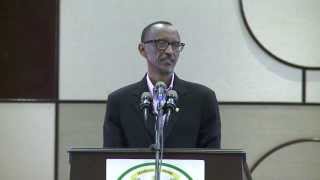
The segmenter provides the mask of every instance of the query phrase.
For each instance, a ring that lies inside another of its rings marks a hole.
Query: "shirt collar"
[[[147,82],[147,83],[149,91],[153,97],[153,92],[154,86],[149,77],[148,72],[147,74],[147,78],[146,76]],[[169,87],[166,89],[169,90],[173,89],[173,84],[175,76],[175,74],[173,73]]]

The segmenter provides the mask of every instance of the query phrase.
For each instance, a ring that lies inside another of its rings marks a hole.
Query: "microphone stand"
[[[158,113],[156,117],[155,132],[155,143],[153,147],[156,152],[155,155],[155,180],[160,180],[161,168],[162,160],[162,156],[159,155],[163,153],[163,149],[164,139],[163,140],[164,115],[163,105],[161,105],[161,102],[158,102],[157,107]]]
[[[154,143],[153,148],[155,151],[155,180],[160,180],[161,174],[161,169],[163,152],[164,144],[164,127],[166,118],[164,112],[164,108],[166,104],[167,99],[166,97],[167,95],[166,84],[160,81],[158,82],[157,82],[154,89],[154,93],[157,100],[157,109],[158,113],[156,117],[155,130],[155,145]]]

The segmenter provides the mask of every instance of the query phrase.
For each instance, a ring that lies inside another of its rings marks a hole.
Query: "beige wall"
[[[294,139],[304,137],[320,137],[320,106],[297,106],[293,105],[289,106],[277,105],[220,105],[222,124],[222,147],[229,149],[244,149],[247,153],[247,159],[250,166],[264,153],[271,148],[281,143]],[[54,166],[54,104],[10,104],[0,103],[0,109],[1,121],[2,125],[0,127],[1,131],[0,141],[2,145],[0,166],[1,165],[0,179],[15,180],[23,178],[32,180],[49,179],[53,180]],[[58,161],[58,180],[67,180],[69,173],[68,155],[67,150],[72,147],[102,147],[102,127],[105,110],[105,104],[71,104],[60,104],[59,109],[59,125],[58,136],[59,140]],[[304,176],[315,180],[320,178],[318,171],[320,167],[320,159],[318,153],[320,149],[319,144],[307,144],[295,145],[283,150],[279,151],[264,162],[255,170],[254,177],[263,180],[272,179],[291,179],[296,180],[300,179]]]
[[[0,103],[0,142],[1,146],[0,151],[0,180],[17,180],[21,179],[28,180],[53,180],[54,176],[54,161],[55,147],[54,143],[55,127],[54,104],[41,104],[19,103],[9,103],[11,104]]]
[[[139,0],[139,5],[134,1],[113,0],[103,1],[98,0],[81,3],[70,0],[61,1],[60,52],[60,99],[88,99],[105,100],[107,94],[124,85],[141,79],[146,70],[145,61],[138,52],[137,47],[142,29],[149,23],[158,20],[165,20],[172,21],[181,32],[181,40],[187,44],[180,56],[176,71],[181,78],[204,84],[215,90],[220,101],[267,101],[301,102],[301,86],[302,74],[301,70],[286,66],[276,61],[259,48],[250,36],[241,18],[238,0],[206,0],[196,1],[192,0],[178,1],[164,0],[160,1],[154,0]]]
[[[269,149],[279,144],[296,138],[307,137],[320,136],[320,106],[274,106],[270,105],[266,106],[238,105],[221,105],[222,131],[222,148],[233,149],[242,149],[246,151],[249,166]],[[67,180],[69,166],[66,151],[71,147],[102,147],[102,128],[105,105],[101,104],[63,104],[60,108],[60,117],[59,172],[59,180]],[[320,177],[316,167],[320,168],[320,159],[318,155],[320,146],[301,145],[299,148],[289,148],[289,153],[280,153],[270,160],[266,164],[262,163],[261,168],[256,169],[255,176],[262,180],[273,179],[289,179],[285,177],[295,180],[300,180],[303,174],[318,180]],[[272,170],[279,166],[283,170],[276,174]],[[293,177],[291,171],[297,171],[301,173]],[[313,155],[313,162],[308,161]]]

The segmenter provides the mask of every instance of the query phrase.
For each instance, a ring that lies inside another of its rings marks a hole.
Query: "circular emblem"
[[[154,180],[155,178],[155,163],[144,163],[132,167],[127,170],[119,176],[118,180]],[[170,164],[164,163],[162,163],[161,170],[161,179],[168,180],[192,180],[192,178],[184,171],[178,167],[175,166]]]

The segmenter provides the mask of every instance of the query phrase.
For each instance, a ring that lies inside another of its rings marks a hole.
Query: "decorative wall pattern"
[[[282,64],[276,61],[257,46],[250,36],[241,17],[239,4],[231,0],[221,3],[205,0],[201,3],[193,1],[186,3],[172,3],[168,0],[160,1],[140,1],[145,6],[128,5],[128,2],[112,0],[113,1],[94,1],[81,4],[70,1],[63,1],[61,7],[61,20],[60,63],[60,98],[66,100],[105,100],[108,93],[127,84],[140,80],[146,71],[145,61],[139,54],[137,48],[142,28],[150,22],[161,19],[173,22],[181,32],[182,41],[186,42],[186,47],[182,53],[177,66],[177,72],[179,76],[187,80],[199,82],[208,86],[216,91],[220,101],[257,102],[289,102],[300,103],[302,98],[302,71]]]
[[[169,1],[141,0],[138,5],[135,1],[114,0],[104,1],[99,0],[80,2],[75,0],[25,1],[16,1],[4,0],[0,12],[0,20],[8,18],[7,28],[0,28],[0,109],[0,120],[4,123],[0,128],[1,135],[0,142],[7,147],[2,149],[2,159],[6,159],[1,166],[0,179],[13,180],[24,178],[36,180],[45,179],[63,180],[68,178],[67,149],[72,146],[100,146],[102,126],[106,98],[110,92],[123,86],[141,79],[146,71],[145,61],[138,53],[137,46],[142,28],[152,21],[165,20],[173,22],[180,31],[182,39],[186,44],[178,63],[176,71],[179,77],[206,85],[215,91],[221,104],[223,131],[223,148],[244,148],[248,153],[249,164],[266,148],[283,140],[288,140],[297,136],[320,136],[315,128],[319,127],[318,115],[320,100],[320,73],[318,69],[298,68],[279,62],[277,57],[265,51],[252,35],[242,15],[240,5],[241,1],[227,0],[223,1],[213,0],[175,2]],[[255,142],[261,142],[261,137],[269,145],[257,147]],[[15,167],[19,174],[13,175],[8,173]],[[38,168],[42,170],[32,175],[28,174]],[[233,141],[234,136],[239,137],[238,141]],[[9,160],[9,152],[14,158]],[[262,121],[266,126],[260,127]],[[258,176],[266,177],[265,173]]]
[[[246,0],[240,0],[241,8],[242,12],[250,32],[253,37],[260,46],[278,60],[291,66],[307,69],[316,69],[320,70],[320,56],[318,52],[319,42],[320,37],[318,29],[320,28],[320,24],[318,20],[320,16],[319,10],[318,12],[316,8],[320,6],[320,2],[316,0],[307,0],[303,1],[297,0],[283,0],[279,1],[275,0],[264,1]]]

